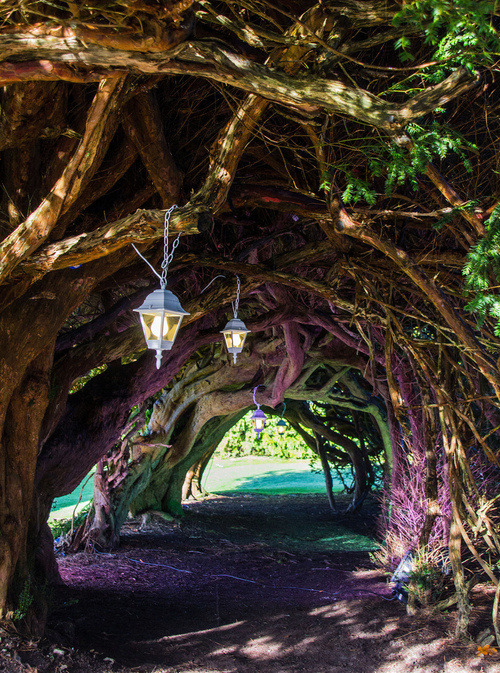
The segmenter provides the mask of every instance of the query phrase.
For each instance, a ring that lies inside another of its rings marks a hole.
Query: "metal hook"
[[[221,274],[216,276],[203,288],[203,289],[200,293],[200,295],[204,293],[216,279],[221,278],[225,278],[226,276]]]
[[[253,401],[255,405],[259,408],[260,408],[260,406],[256,401],[255,397],[256,391],[259,387],[265,387],[265,385],[264,384],[260,384],[256,386],[253,391]]]

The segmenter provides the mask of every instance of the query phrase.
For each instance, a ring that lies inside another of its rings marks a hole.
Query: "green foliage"
[[[415,192],[419,189],[418,179],[430,162],[444,160],[452,154],[456,155],[467,172],[473,172],[469,153],[477,151],[477,146],[467,140],[460,134],[445,124],[432,120],[429,124],[419,123],[409,123],[404,130],[409,141],[403,145],[393,141],[389,144],[373,139],[370,144],[359,148],[365,156],[366,175],[362,176],[345,165],[334,165],[323,175],[321,188],[329,191],[334,173],[341,174],[345,187],[341,198],[346,203],[357,203],[363,201],[370,205],[375,205],[377,198],[377,192],[371,180],[385,175],[385,190],[388,195],[399,186],[409,183]],[[460,208],[472,208],[473,204],[468,203]],[[437,226],[442,226],[443,220]]]
[[[469,173],[473,170],[466,150],[477,151],[477,147],[450,128],[434,120],[429,127],[414,123],[408,124],[405,130],[411,141],[405,148],[393,142],[388,146],[386,189],[388,194],[396,187],[408,182],[416,192],[418,188],[418,176],[424,172],[428,163],[435,159],[443,160],[451,153],[458,155],[462,161],[464,167]]]
[[[377,194],[367,180],[360,178],[345,167],[337,165],[335,171],[343,173],[345,177],[346,186],[342,194],[342,198],[345,203],[356,203],[363,201],[373,206],[376,202]],[[328,192],[331,188],[333,168],[332,170],[325,173],[322,177],[320,188]]]
[[[256,437],[251,420],[252,412],[248,412],[244,417],[229,430],[217,448],[218,455],[222,457],[238,457],[251,455],[266,456],[287,459],[307,459],[311,458],[311,453],[303,441],[293,429],[288,427],[284,435],[279,437],[276,425],[279,417],[267,417],[266,426],[260,437]]]
[[[357,203],[360,201],[364,201],[370,205],[375,205],[376,201],[376,193],[370,186],[368,182],[357,177],[351,173],[347,173],[347,185],[342,195],[342,198],[345,203]]]
[[[500,296],[498,292],[498,280],[500,276],[500,206],[497,206],[486,223],[486,235],[469,251],[463,272],[466,278],[466,287],[472,294],[472,298],[465,308],[476,315],[478,326],[481,327],[488,316],[492,317],[494,321],[494,329],[496,336],[500,336]]]
[[[494,24],[494,18],[496,3],[490,0],[416,0],[404,5],[396,15],[393,22],[396,27],[408,27],[424,34],[424,41],[436,48],[432,60],[439,62],[426,70],[427,78],[436,81],[440,81],[459,65],[472,70],[478,67],[492,62],[500,50],[500,39]],[[395,46],[400,52],[402,61],[412,59],[411,47],[420,43],[420,38],[412,41],[407,35],[396,41]]]
[[[71,527],[76,528],[83,524],[88,515],[92,505],[92,501],[83,507],[73,519],[72,517],[63,519],[49,519],[48,524],[51,530],[54,539],[66,534],[71,530]]]
[[[18,601],[18,606],[13,615],[13,620],[18,621],[24,619],[27,615],[28,611],[34,600],[31,590],[31,578],[32,577],[28,576],[23,585]]]
[[[434,566],[422,564],[412,572],[410,576],[410,582],[408,587],[409,593],[413,594],[418,603],[425,606],[433,604],[442,598],[445,582],[445,578],[440,570]]]
[[[408,591],[413,595],[420,605],[426,606],[434,604],[442,598],[447,582],[447,577],[442,570],[449,564],[447,550],[441,547],[432,551],[428,549],[421,549],[415,554],[413,562],[413,568],[409,580]]]
[[[86,374],[78,378],[74,381],[69,393],[70,394],[76,393],[80,390],[93,378],[107,369],[107,363],[91,370]]]
[[[401,51],[400,56],[400,60],[403,62],[414,60],[414,56],[412,54],[410,50],[411,44],[411,39],[407,36],[403,36],[395,41],[395,48]]]

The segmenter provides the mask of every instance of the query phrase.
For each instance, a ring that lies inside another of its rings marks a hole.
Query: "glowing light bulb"
[[[160,339],[161,335],[162,320],[161,316],[156,316],[152,322],[150,329],[152,334],[156,339]]]
[[[233,347],[235,347],[239,348],[242,344],[242,335],[238,333],[232,333],[232,339]]]

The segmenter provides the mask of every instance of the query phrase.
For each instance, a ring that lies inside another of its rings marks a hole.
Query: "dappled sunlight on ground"
[[[376,599],[365,599],[360,601],[344,601],[305,613],[278,615],[262,620],[243,621],[222,627],[164,638],[161,642],[150,641],[142,644],[158,671],[204,673],[211,670],[233,672],[269,671],[273,673],[288,671],[313,671],[317,673],[348,671],[367,673],[434,673],[496,672],[500,670],[500,661],[487,661],[476,656],[472,645],[456,643],[447,637],[442,620],[427,622],[406,619],[398,605],[380,610]],[[146,671],[144,664],[136,670]]]
[[[141,529],[138,521],[128,523],[122,546],[112,554],[77,555],[60,560],[61,572],[68,586],[60,589],[53,627],[61,632],[69,622],[73,624],[75,645],[114,659],[113,671],[148,673],[342,673],[500,673],[500,658],[479,658],[475,643],[456,643],[446,632],[453,627],[453,617],[408,618],[403,605],[392,600],[384,575],[372,566],[367,551],[326,549],[322,543],[325,527],[344,527],[346,536],[366,525],[374,529],[369,502],[366,512],[348,521],[333,518],[323,495],[268,498],[261,496],[211,499],[189,505],[189,514],[180,525],[159,521]],[[481,616],[473,618],[474,631],[481,629]]]

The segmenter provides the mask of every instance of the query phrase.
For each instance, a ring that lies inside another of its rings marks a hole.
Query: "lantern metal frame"
[[[163,352],[171,349],[178,333],[183,317],[190,314],[182,308],[179,300],[171,291],[166,289],[168,268],[172,260],[174,252],[179,243],[180,235],[173,241],[171,250],[169,253],[169,226],[171,214],[177,206],[175,205],[165,212],[164,225],[164,252],[160,275],[132,243],[132,246],[136,252],[149,266],[160,281],[160,289],[154,291],[147,296],[141,306],[134,310],[139,314],[143,331],[148,348],[156,350],[156,368],[160,369]]]
[[[134,310],[139,313],[142,327],[148,348],[156,351],[156,367],[160,369],[163,352],[171,349],[178,333],[183,317],[190,314],[183,309],[177,297],[170,291],[166,289],[158,289],[148,295],[141,306]]]

